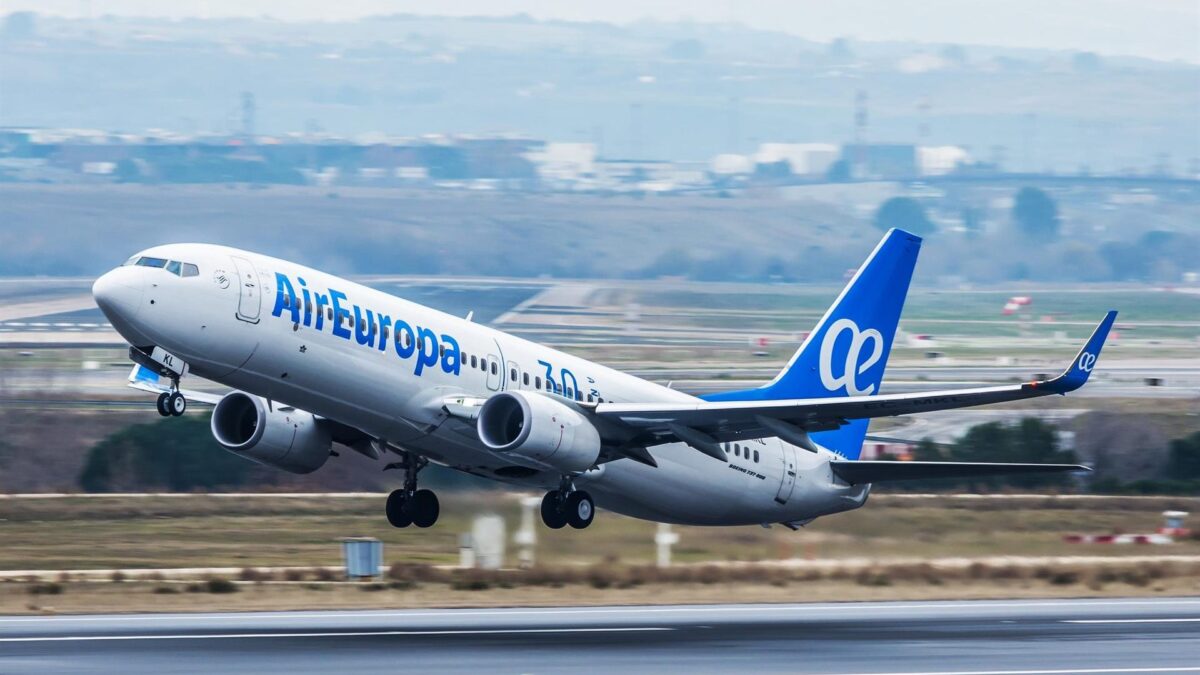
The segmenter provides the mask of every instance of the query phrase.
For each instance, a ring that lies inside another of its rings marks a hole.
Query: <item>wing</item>
[[[1057,464],[983,463],[948,462],[880,461],[867,461],[857,460],[832,462],[830,466],[835,474],[852,485],[887,481],[988,476],[993,475],[1091,471],[1087,467],[1079,465]]]
[[[852,397],[751,401],[700,401],[684,403],[617,404],[603,403],[596,406],[595,415],[638,430],[636,443],[646,446],[678,441],[683,441],[704,453],[724,461],[725,454],[718,445],[723,442],[776,436],[814,452],[818,450],[807,434],[812,432],[836,429],[851,420],[903,415],[1021,400],[1055,394],[1065,394],[1082,386],[1088,378],[1116,316],[1116,311],[1109,311],[1068,367],[1053,379],[1010,385],[967,389]]]

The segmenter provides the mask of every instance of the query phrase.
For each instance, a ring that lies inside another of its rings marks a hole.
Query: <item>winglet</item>
[[[1091,336],[1067,369],[1058,376],[1037,386],[1055,393],[1064,394],[1077,389],[1085,384],[1095,365],[1117,315],[1117,311],[1111,309],[1098,325]]]

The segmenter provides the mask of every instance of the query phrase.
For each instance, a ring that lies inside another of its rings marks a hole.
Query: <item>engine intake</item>
[[[561,402],[538,393],[515,391],[496,394],[487,400],[480,410],[476,427],[480,440],[489,449],[543,468],[572,473],[582,472],[592,467],[598,458],[601,450],[601,438],[596,428],[584,414]]]
[[[332,447],[331,431],[310,413],[288,407],[277,407],[269,411],[261,398],[242,392],[232,392],[218,401],[211,418],[211,430],[218,443],[231,452],[268,466],[299,474],[309,473],[319,468],[328,460]]]

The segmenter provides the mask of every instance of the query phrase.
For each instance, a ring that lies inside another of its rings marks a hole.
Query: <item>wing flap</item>
[[[1000,475],[1070,472],[1077,471],[1091,471],[1088,467],[1080,465],[1060,464],[980,463],[950,462],[868,461],[831,462],[831,469],[839,477],[852,484],[858,484],[891,481],[949,478],[978,477]]]

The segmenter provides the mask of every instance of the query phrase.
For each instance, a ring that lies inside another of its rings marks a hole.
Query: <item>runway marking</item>
[[[142,614],[99,616],[79,616],[69,615],[30,617],[1,617],[0,623],[91,621],[98,622],[144,621],[149,617],[159,619],[168,617],[178,621],[199,620],[292,620],[322,618],[427,618],[433,616],[460,617],[632,614],[723,613],[743,612],[764,613],[774,612],[871,611],[942,609],[975,610],[1079,607],[1172,606],[1200,606],[1200,598],[1168,600],[1148,598],[1112,601],[1094,600],[989,602],[985,601],[915,603],[838,603],[775,605],[714,605],[647,607],[614,606],[573,608],[534,608],[478,610],[436,609],[392,612],[384,611],[278,612],[274,613],[246,612],[195,614]]]
[[[1200,617],[1194,617],[1190,618],[1150,618],[1128,619],[1085,619],[1063,620],[1062,623],[1085,624],[1128,624],[1151,623],[1181,623],[1200,622]]]
[[[1181,665],[1181,667],[1169,668],[1070,668],[1035,670],[899,670],[894,673],[835,673],[831,675],[1079,675],[1117,673],[1200,673],[1200,665]]]
[[[36,636],[0,638],[1,643],[106,641],[236,639],[347,637],[397,636],[478,635],[601,633],[658,632],[677,630],[669,627],[582,627],[578,628],[483,629],[407,630],[327,632],[220,633],[216,634],[155,634],[88,636]]]
[[[909,671],[831,674],[834,675],[1087,675],[1133,673],[1161,673],[1200,672],[1200,667],[1188,667],[1153,667],[1050,669],[1016,670],[956,671]]]

